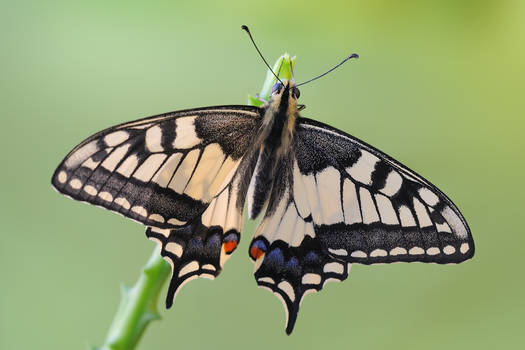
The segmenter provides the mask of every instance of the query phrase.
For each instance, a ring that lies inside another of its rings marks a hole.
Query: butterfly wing
[[[251,244],[249,254],[255,262],[255,277],[259,286],[269,289],[282,300],[287,314],[286,333],[291,334],[303,296],[319,291],[327,281],[341,281],[347,278],[351,263],[369,264],[402,261],[417,261],[443,263],[458,263],[473,256],[474,244],[468,226],[456,207],[442,192],[415,173],[374,148],[340,131],[318,122],[301,117],[294,136],[294,153],[283,160],[269,201],[268,208]]]
[[[166,300],[166,307],[170,308],[180,288],[189,281],[198,277],[213,279],[220,273],[226,261],[236,248],[240,240],[240,234],[242,226],[242,219],[243,201],[239,199],[239,182],[242,177],[240,175],[235,177],[233,181],[212,200],[201,217],[196,218],[191,224],[181,229],[161,229],[154,227],[149,227],[146,232],[147,237],[158,243],[160,247],[160,252],[164,259],[169,262],[172,268],[172,274]]]
[[[296,159],[294,166],[294,201],[302,215],[311,215],[315,225],[316,236],[331,255],[346,262],[366,264],[415,261],[441,263],[459,263],[472,257],[474,253],[474,244],[470,230],[464,218],[449,198],[433,185],[411,170],[369,145],[347,134],[321,123],[303,118],[297,128]]]
[[[250,146],[260,123],[259,108],[247,106],[222,106],[174,112],[151,117],[109,128],[92,136],[73,149],[56,170],[51,182],[58,191],[75,199],[101,206],[147,225],[146,236],[160,244],[161,254],[172,266],[172,274],[166,301],[168,309],[172,304],[177,293],[186,282],[198,277],[215,278],[220,272],[225,262],[237,247],[240,237],[245,190],[240,184],[242,179],[251,172],[251,162],[242,160],[253,157]]]
[[[332,281],[341,281],[347,278],[350,265],[331,256],[316,237],[315,224],[311,216],[302,216],[294,201],[293,184],[294,178],[293,169],[294,155],[290,153],[279,161],[265,214],[257,229],[249,249],[250,258],[255,262],[255,270],[254,275],[258,285],[273,292],[283,303],[286,315],[286,331],[288,335],[292,332],[303,297],[307,294],[321,290],[326,283]]]
[[[214,197],[228,186],[252,140],[254,134],[260,123],[259,108],[247,106],[221,106],[167,113],[112,127],[93,135],[72,150],[61,163],[53,175],[52,184],[60,192],[77,200],[88,202],[119,213],[146,225],[166,229],[183,227],[202,214]]]

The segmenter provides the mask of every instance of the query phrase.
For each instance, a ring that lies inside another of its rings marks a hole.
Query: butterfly
[[[474,256],[474,243],[470,230],[463,216],[449,198],[424,178],[370,145],[342,131],[300,115],[299,89],[293,80],[280,80],[277,75],[270,98],[262,107],[233,105],[199,108],[166,113],[114,126],[93,135],[74,148],[59,165],[52,178],[54,188],[69,197],[109,209],[145,225],[147,237],[159,243],[161,255],[171,264],[172,273],[166,300],[167,309],[171,306],[178,292],[185,283],[198,277],[216,278],[240,242],[245,206],[251,219],[263,216],[249,246],[249,256],[255,265],[255,278],[258,285],[271,291],[282,301],[286,312],[286,334],[292,332],[302,300],[307,294],[320,291],[327,282],[346,280],[352,263],[369,264],[401,262],[459,263]]]

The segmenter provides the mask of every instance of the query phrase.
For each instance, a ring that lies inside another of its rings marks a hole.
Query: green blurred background
[[[217,281],[197,280],[183,288],[171,310],[160,309],[163,319],[149,327],[138,349],[246,348],[255,349],[325,348],[372,349],[504,349],[523,344],[525,307],[523,201],[525,193],[524,160],[525,2],[493,0],[401,1],[200,1],[20,1],[1,2],[0,15],[1,200],[0,207],[0,349],[76,349],[102,342],[119,301],[119,281],[132,284],[155,245],[144,237],[144,228],[115,214],[61,197],[50,188],[50,177],[55,167],[72,147],[94,132],[115,124],[171,110],[210,105],[243,103],[261,87],[266,70],[239,25],[248,23],[269,62],[286,51],[297,56],[296,79],[301,82],[327,69],[351,52],[360,53],[360,60],[349,63],[327,77],[302,88],[301,102],[308,106],[303,115],[328,123],[371,143],[425,176],[453,199],[468,220],[477,245],[474,259],[460,265],[403,264],[353,267],[347,282],[328,285],[322,292],[305,298],[293,335],[285,336],[283,310],[278,298],[256,287],[247,251],[255,223],[246,223],[241,245]]]

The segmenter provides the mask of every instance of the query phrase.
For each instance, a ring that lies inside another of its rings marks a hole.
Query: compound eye
[[[273,94],[275,93],[279,94],[281,91],[283,87],[283,85],[279,82],[277,82],[273,85],[271,93]]]
[[[293,87],[293,95],[297,100],[300,96],[300,91],[297,87]]]

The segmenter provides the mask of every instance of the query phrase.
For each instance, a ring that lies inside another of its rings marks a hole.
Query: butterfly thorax
[[[258,150],[258,158],[250,184],[248,195],[248,208],[250,217],[256,217],[263,209],[270,195],[277,169],[282,162],[286,160],[291,151],[291,147],[297,119],[299,115],[297,107],[297,98],[296,89],[292,81],[284,81],[284,83],[277,86],[274,90],[269,101],[262,108],[263,114],[263,121],[255,145]]]

